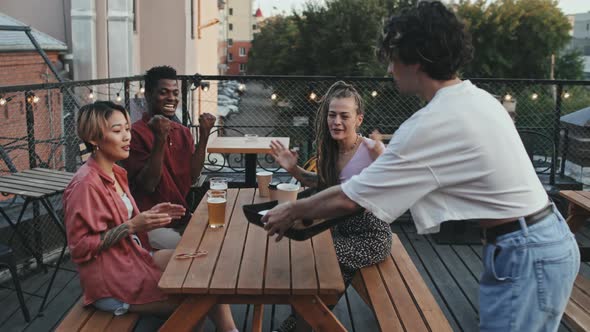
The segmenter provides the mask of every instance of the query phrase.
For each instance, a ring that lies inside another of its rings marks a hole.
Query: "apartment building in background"
[[[584,58],[584,73],[585,79],[590,79],[590,12],[588,13],[581,13],[567,16],[572,26],[570,33],[572,39],[569,46],[578,50],[583,54]]]
[[[252,0],[224,0],[219,7],[219,12],[223,26],[221,30],[219,49],[220,65],[219,70],[220,74],[235,75],[240,75],[246,72],[248,60],[248,56],[252,43],[254,33],[259,31],[258,23],[263,17],[261,10],[259,8],[254,15]]]
[[[67,49],[64,53],[64,62],[71,61],[70,73],[64,73],[66,77],[75,80],[83,80],[122,77],[140,75],[152,66],[159,65],[169,65],[175,67],[179,74],[217,75],[219,59],[217,52],[219,21],[218,2],[211,0],[180,0],[168,1],[146,0],[20,0],[3,2],[0,11],[17,19],[51,36],[67,45]],[[199,91],[193,94],[193,115],[200,113],[197,101]]]

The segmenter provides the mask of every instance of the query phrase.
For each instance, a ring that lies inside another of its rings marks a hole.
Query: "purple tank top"
[[[362,142],[360,142],[360,145],[355,153],[349,162],[345,166],[342,170],[339,177],[340,179],[340,183],[344,183],[349,180],[352,176],[360,174],[362,170],[370,165],[374,160],[370,157],[369,150],[366,145]],[[375,142],[372,140],[367,138],[371,142]]]

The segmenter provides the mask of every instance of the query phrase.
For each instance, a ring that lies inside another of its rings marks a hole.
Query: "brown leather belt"
[[[488,228],[482,228],[482,240],[486,243],[494,243],[499,236],[514,232],[521,230],[520,222],[517,218],[516,220]],[[553,213],[553,207],[551,203],[544,208],[533,214],[525,217],[525,221],[527,226],[531,226],[537,223],[542,220],[549,215]]]

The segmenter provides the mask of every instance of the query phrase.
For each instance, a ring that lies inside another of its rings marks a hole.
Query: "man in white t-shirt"
[[[416,95],[429,102],[397,130],[386,150],[372,165],[343,185],[330,188],[310,198],[277,206],[263,217],[269,235],[278,234],[277,242],[296,220],[335,217],[366,209],[385,221],[392,222],[409,208],[419,234],[438,232],[441,223],[447,220],[478,220],[483,229],[484,251],[483,256],[484,270],[480,282],[480,330],[488,331],[556,331],[570,294],[580,265],[579,251],[573,235],[557,210],[550,202],[537,176],[511,119],[503,107],[492,95],[457,77],[458,69],[471,59],[473,51],[469,34],[457,17],[440,2],[423,2],[388,21],[380,52],[401,93]]]

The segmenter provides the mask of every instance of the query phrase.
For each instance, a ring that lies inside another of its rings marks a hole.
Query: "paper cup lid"
[[[261,172],[257,172],[256,175],[261,176],[269,176],[273,174],[272,172],[266,171],[259,171]]]
[[[277,185],[277,189],[287,191],[296,191],[300,189],[300,186],[295,184],[285,183],[281,183]]]

